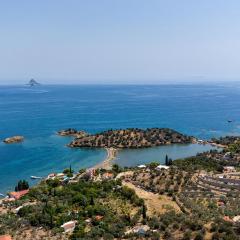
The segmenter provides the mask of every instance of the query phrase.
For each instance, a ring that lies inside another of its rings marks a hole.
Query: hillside
[[[69,145],[71,147],[90,147],[101,148],[105,147],[124,148],[142,148],[158,146],[168,144],[179,143],[183,144],[184,143],[192,143],[193,138],[180,133],[174,130],[166,128],[152,128],[144,129],[132,128],[128,128],[130,129],[110,130],[106,131],[92,135],[87,136],[83,137],[78,137],[73,140]]]

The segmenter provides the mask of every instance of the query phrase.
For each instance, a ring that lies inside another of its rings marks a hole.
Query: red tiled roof
[[[11,236],[9,235],[2,235],[1,237],[0,235],[0,240],[12,240]]]
[[[25,190],[24,190],[16,192],[10,192],[9,196],[10,194],[10,198],[11,197],[15,198],[17,200],[21,198],[22,196],[26,195],[29,191],[29,189]]]
[[[103,217],[104,216],[98,215],[94,218],[98,221],[101,220]]]

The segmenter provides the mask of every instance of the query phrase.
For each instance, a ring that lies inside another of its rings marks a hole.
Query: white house
[[[156,168],[156,170],[167,169],[169,169],[169,166],[163,165],[158,165]]]

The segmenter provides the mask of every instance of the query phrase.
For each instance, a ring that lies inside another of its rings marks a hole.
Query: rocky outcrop
[[[16,143],[21,142],[25,139],[24,138],[23,136],[15,136],[7,138],[2,142],[9,144],[12,143]]]
[[[169,144],[178,143],[191,143],[193,140],[193,138],[180,133],[174,130],[166,128],[154,128],[144,129],[133,128],[129,129],[111,130],[106,131],[96,134],[78,138],[77,136],[69,145],[71,147],[89,147],[102,148],[107,147],[107,148],[111,147],[118,148],[142,148],[151,147]]]
[[[77,131],[76,129],[70,128],[69,129],[63,130],[58,131],[58,135],[63,136],[75,136],[76,138],[80,138],[88,136],[88,135],[89,134],[84,131]]]
[[[39,83],[33,79],[31,79],[27,85],[31,86],[32,87],[39,85],[41,84]]]

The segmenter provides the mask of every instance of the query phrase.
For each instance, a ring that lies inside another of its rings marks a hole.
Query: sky
[[[29,0],[0,0],[0,84],[21,84],[33,78],[42,83],[100,83],[159,83],[165,81],[203,81],[226,80],[240,80],[240,0],[204,0],[198,1],[186,0],[50,0],[33,1]]]

